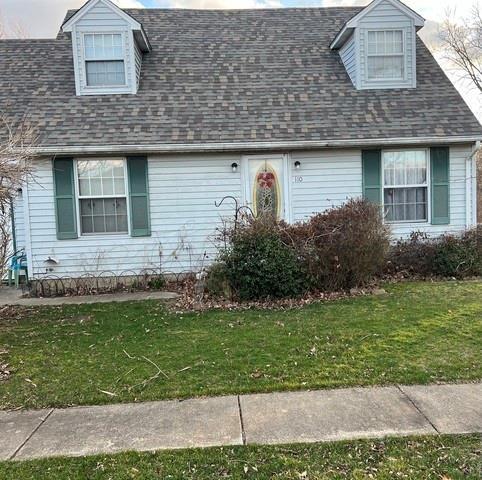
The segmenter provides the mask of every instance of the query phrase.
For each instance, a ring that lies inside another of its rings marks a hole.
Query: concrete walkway
[[[460,385],[402,386],[261,394],[193,399],[182,401],[167,401],[31,411],[0,412],[0,459],[20,460],[53,456],[78,456],[129,450],[149,450],[230,445],[263,444],[328,441],[374,437],[431,434],[445,434],[482,432],[482,383]]]
[[[98,303],[121,302],[145,300],[167,300],[177,298],[178,294],[172,292],[156,291],[122,292],[110,294],[89,295],[83,296],[36,298],[22,297],[22,291],[11,287],[0,287],[0,307],[8,305],[33,306],[53,306],[73,304],[93,304]]]

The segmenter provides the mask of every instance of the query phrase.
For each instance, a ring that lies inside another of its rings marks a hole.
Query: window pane
[[[106,232],[112,233],[117,232],[116,221],[116,216],[114,215],[107,215],[105,218]]]
[[[82,233],[124,233],[128,232],[127,219],[127,203],[125,198],[107,199],[98,198],[94,199],[80,199],[81,225]]]
[[[114,184],[115,194],[117,195],[121,195],[125,194],[125,183],[123,178],[115,178],[114,180]]]
[[[92,209],[91,200],[81,200],[80,203],[80,208],[81,214],[82,216],[87,215],[92,215]]]
[[[77,161],[77,172],[79,179],[79,192],[81,196],[99,196],[119,194],[125,195],[124,164],[122,160],[87,160],[87,161]]]
[[[94,216],[103,216],[104,214],[104,204],[102,199],[93,199],[92,202],[92,212]]]
[[[104,178],[103,177],[102,182],[103,195],[113,195],[114,193],[114,179],[112,178]]]
[[[89,179],[81,179],[83,178],[79,179],[79,192],[81,196],[90,196],[90,184]]]
[[[85,59],[90,60],[111,60],[123,58],[122,38],[122,34],[86,34],[84,37]]]
[[[94,227],[94,233],[104,233],[106,232],[105,227],[105,220],[103,215],[101,216],[95,216],[93,217]]]
[[[108,215],[115,215],[116,211],[116,199],[105,199],[104,202],[105,214]]]
[[[384,188],[385,217],[387,221],[418,221],[427,220],[427,187],[419,187],[415,188]]]
[[[404,56],[369,56],[367,64],[368,66],[368,79],[403,79],[404,75]]]
[[[92,217],[86,217],[82,216],[81,219],[81,225],[82,233],[92,233],[94,232],[93,227],[93,222]]]
[[[123,215],[127,215],[127,204],[125,200],[126,199],[116,199],[116,212],[119,216],[119,214]]]
[[[425,151],[414,151],[384,152],[383,156],[384,162],[384,181],[386,186],[423,185],[427,183],[427,155]]]
[[[117,226],[118,232],[127,232],[128,230],[127,219],[127,215],[117,215]]]
[[[101,178],[91,178],[90,181],[90,195],[93,196],[102,196],[102,191]]]
[[[86,61],[86,68],[87,86],[106,86],[125,85],[125,79],[124,61]]]

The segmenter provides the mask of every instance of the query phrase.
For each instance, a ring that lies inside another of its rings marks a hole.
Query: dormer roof
[[[99,4],[103,4],[107,8],[113,11],[121,18],[125,20],[132,30],[137,43],[138,43],[140,49],[145,53],[151,51],[151,46],[146,33],[141,23],[124,10],[120,8],[111,1],[109,0],[88,0],[82,7],[65,20],[60,29],[64,32],[72,32],[74,25],[90,12],[93,8]]]
[[[387,2],[391,4],[395,8],[399,10],[412,20],[415,27],[419,29],[423,27],[425,23],[425,19],[413,10],[399,0],[373,0],[371,3],[345,23],[344,25],[333,41],[330,46],[331,49],[340,49],[351,36],[355,29],[365,17],[382,3]]]

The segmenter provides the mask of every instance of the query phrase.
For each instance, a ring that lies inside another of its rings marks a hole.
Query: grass
[[[478,435],[457,436],[396,438],[375,441],[371,440],[303,445],[233,447],[141,453],[125,453],[78,458],[59,458],[21,462],[0,462],[0,478],[7,480],[52,480],[95,480],[106,479],[127,480],[168,479],[173,480],[253,479],[260,480],[275,479],[309,480],[332,479],[369,479],[388,480],[399,479],[422,480],[480,480],[482,473],[482,437]]]
[[[250,311],[238,312],[214,311],[181,315],[168,312],[158,301],[36,308],[20,311],[16,319],[0,319],[0,349],[9,352],[0,356],[0,361],[9,363],[13,372],[10,379],[0,383],[0,408],[61,406],[108,403],[236,393],[394,384],[419,384],[478,380],[482,379],[482,282],[455,282],[433,283],[414,282],[386,285],[387,295],[360,297],[313,305],[289,311]],[[155,364],[164,372],[149,381],[157,372]]]

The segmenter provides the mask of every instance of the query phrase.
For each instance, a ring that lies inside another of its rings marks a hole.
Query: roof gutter
[[[482,136],[478,137],[472,136],[459,136],[455,137],[428,137],[406,138],[387,138],[356,140],[296,141],[250,142],[170,144],[100,145],[102,146],[84,145],[62,146],[39,146],[32,149],[38,155],[77,155],[147,153],[200,153],[205,152],[248,151],[291,150],[301,150],[335,148],[341,148],[420,145],[444,145],[466,143],[474,143],[482,140]]]

